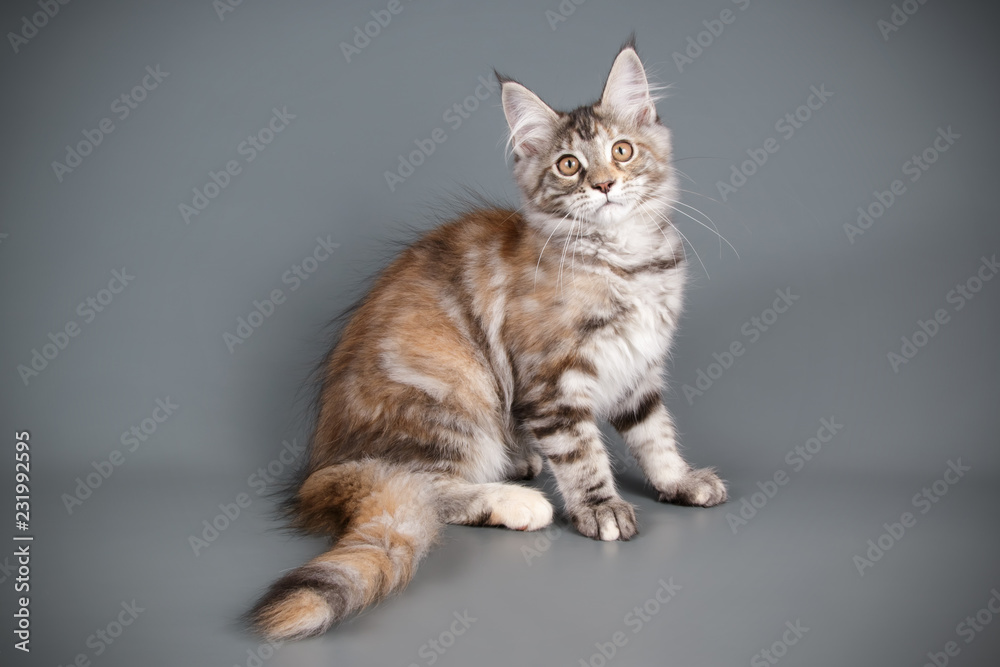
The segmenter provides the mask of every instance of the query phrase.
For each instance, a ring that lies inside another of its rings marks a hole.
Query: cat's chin
[[[603,204],[593,211],[588,214],[588,218],[596,225],[604,227],[615,227],[635,216],[635,207],[629,204],[622,202],[609,201]]]
[[[613,225],[622,221],[630,212],[629,207],[623,204],[612,202],[604,203],[588,216],[597,224],[602,225]]]

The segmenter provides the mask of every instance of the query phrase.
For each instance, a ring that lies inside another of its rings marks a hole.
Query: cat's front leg
[[[567,513],[577,530],[585,536],[602,540],[628,540],[637,533],[635,509],[620,497],[615,487],[609,457],[600,436],[600,432],[593,409],[578,397],[557,394],[554,398],[538,401],[526,406],[523,412],[525,423],[537,440],[539,450],[546,456],[566,506]]]
[[[609,420],[622,436],[647,478],[658,492],[660,501],[681,505],[709,507],[725,502],[728,496],[725,484],[711,468],[692,469],[678,451],[676,431],[673,421],[663,402],[661,384],[652,379],[633,393]]]

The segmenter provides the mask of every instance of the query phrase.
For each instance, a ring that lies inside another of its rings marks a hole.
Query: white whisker
[[[566,257],[568,246],[573,235],[574,229],[576,225],[576,217],[571,218],[571,226],[564,242],[564,246],[559,265],[557,281],[557,285],[559,285],[561,292],[564,293],[564,286],[562,277],[564,262]]]
[[[677,191],[701,197],[733,211],[732,207],[714,198],[695,191],[685,189],[681,188],[677,188]],[[737,219],[742,226],[749,232],[749,228],[737,215]]]
[[[661,212],[652,210],[649,212],[655,216],[660,216],[663,221],[670,225],[672,229],[678,233],[686,243],[687,245],[691,246],[692,250],[695,254],[707,277],[710,279],[709,273],[697,250],[694,246],[678,227],[672,223],[668,216]],[[659,228],[658,223],[657,226]]]
[[[669,239],[664,231],[656,221],[654,216],[661,215],[654,211],[648,211],[650,219],[663,236],[669,243]],[[664,215],[662,219],[669,224],[672,229],[680,235],[687,245],[691,245],[685,235]],[[710,278],[708,271],[696,250],[692,245],[692,249],[695,253],[698,260],[705,272],[706,276]],[[685,260],[687,260],[685,244],[682,243],[681,245]],[[672,256],[676,259],[672,244],[671,246]],[[647,212],[639,209],[642,212]]]
[[[730,247],[739,258],[738,250],[715,228],[710,227],[686,212],[673,206],[673,204],[680,204],[694,210],[704,216],[714,225],[710,218],[699,210],[691,206],[675,200],[669,200],[662,197],[652,196],[651,199],[660,203],[685,216],[699,224],[719,237],[720,241],[720,258],[721,256],[721,245],[723,241]]]
[[[540,252],[534,275],[533,289],[537,288],[537,274],[544,251],[552,237],[558,230],[568,217],[564,216],[555,227],[546,240]]]

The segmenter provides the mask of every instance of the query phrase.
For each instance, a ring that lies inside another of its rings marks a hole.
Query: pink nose
[[[593,188],[598,190],[604,194],[609,194],[610,190],[614,183],[614,179],[600,183],[592,184]]]

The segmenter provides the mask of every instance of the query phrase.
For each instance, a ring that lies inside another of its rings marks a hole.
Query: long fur
[[[269,639],[299,638],[323,632],[333,624],[404,587],[445,523],[494,525],[533,531],[551,522],[553,507],[541,492],[512,482],[538,474],[544,460],[552,471],[570,519],[582,534],[601,540],[627,540],[637,532],[634,509],[619,497],[597,422],[606,418],[618,429],[662,501],[707,506],[726,500],[725,484],[710,470],[692,470],[680,455],[673,423],[662,401],[663,370],[683,303],[685,250],[667,214],[678,200],[670,133],[657,116],[652,94],[632,42],[619,52],[599,102],[567,112],[554,111],[521,84],[502,77],[502,102],[511,132],[515,176],[524,197],[519,211],[487,206],[473,209],[423,235],[392,262],[357,306],[323,365],[315,429],[303,478],[289,506],[295,528],[335,538],[330,550],[276,581],[250,614],[255,627]],[[567,155],[579,162],[579,170],[567,176],[555,167]]]

